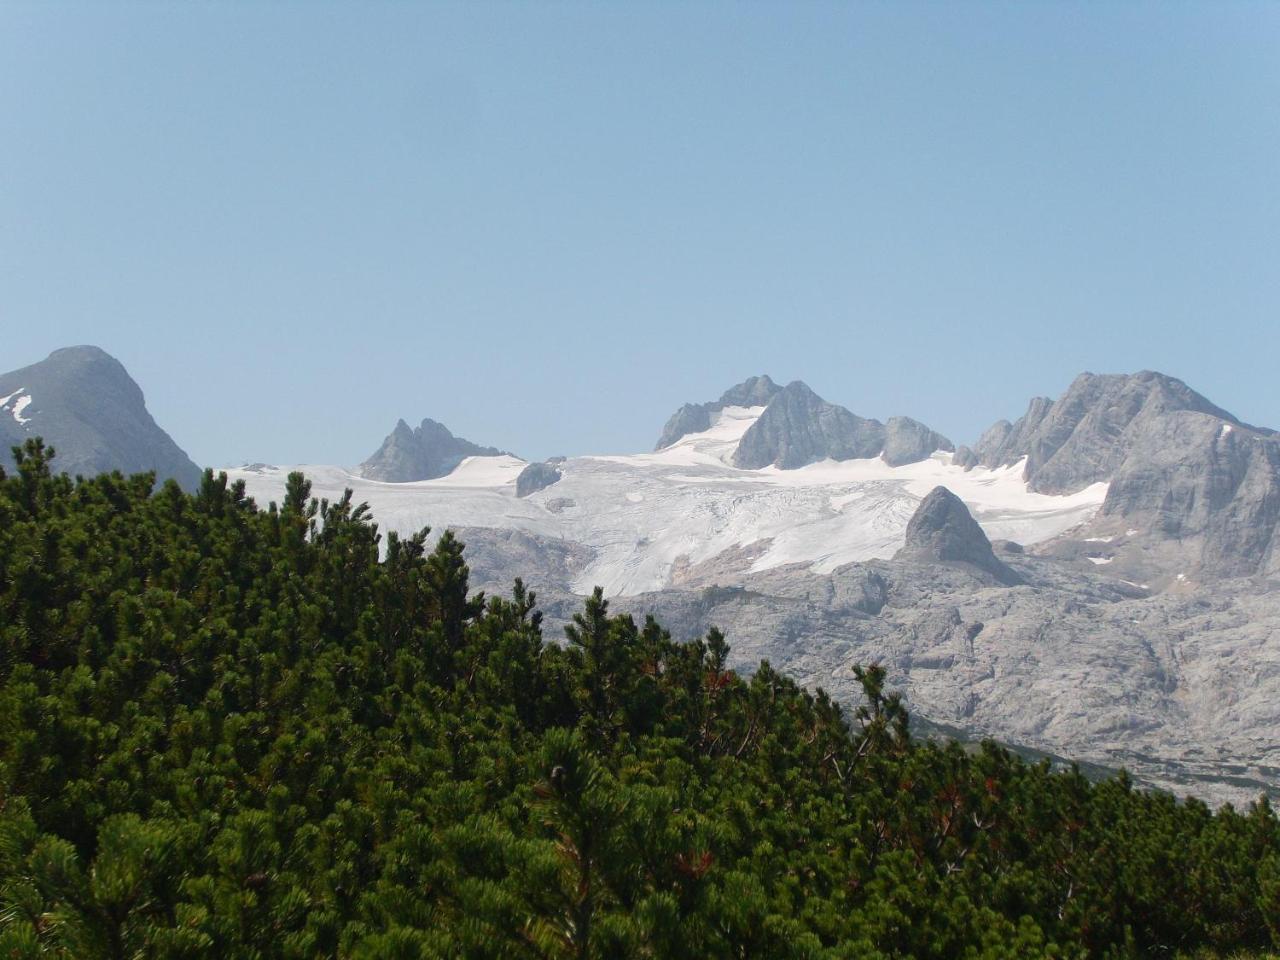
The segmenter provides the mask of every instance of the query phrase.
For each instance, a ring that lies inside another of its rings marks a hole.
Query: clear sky
[[[143,387],[156,418],[200,464],[359,462],[401,418],[435,417],[466,437],[531,456],[648,449],[680,402],[708,400],[752,373],[799,380],[864,416],[912,415],[964,443],[998,417],[1016,418],[1032,394],[1058,394],[1077,372],[1163,369],[1247,420],[1280,426],[1280,3],[894,3],[40,4],[0,3],[0,370],[29,364],[61,345],[92,342],[119,356]]]

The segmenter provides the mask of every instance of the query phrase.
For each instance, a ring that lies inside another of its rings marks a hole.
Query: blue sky
[[[479,4],[7,4],[0,5],[0,370],[25,365],[68,343],[94,342],[120,357],[143,386],[154,415],[200,463],[360,461],[400,418],[435,417],[469,438],[531,456],[648,449],[670,411],[758,372],[795,379],[864,416],[912,415],[964,443],[997,418],[1019,416],[1031,394],[1058,394],[1077,372],[1158,369],[1179,376],[1242,418],[1280,428],[1280,4],[485,3]]]

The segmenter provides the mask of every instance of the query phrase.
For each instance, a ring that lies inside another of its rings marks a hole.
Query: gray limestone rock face
[[[966,564],[989,573],[1000,582],[1008,584],[1018,582],[1017,575],[996,557],[988,538],[960,498],[944,487],[938,486],[923,499],[908,524],[904,546],[895,554],[895,560],[925,563]]]
[[[654,449],[661,450],[673,444],[685,435],[707,431],[710,427],[714,404],[684,404],[668,420]]]
[[[949,440],[918,421],[908,417],[890,417],[885,426],[885,441],[881,456],[889,466],[900,466],[924,460],[937,451],[953,451],[953,445]]]
[[[1033,399],[1026,414],[1013,425],[995,424],[979,442],[975,452],[982,463],[989,467],[1013,464],[1026,457],[1026,478],[1034,491],[1051,494],[1071,494],[1093,483],[1109,480],[1157,418],[1172,411],[1191,411],[1206,414],[1237,426],[1239,421],[1175,378],[1149,371],[1129,375],[1080,374],[1057,402],[1042,397]]]
[[[757,407],[766,405],[782,390],[767,374],[751,377],[725,391],[718,401],[699,404],[684,404],[668,420],[654,450],[664,449],[688,434],[703,432],[711,427],[715,416],[727,406]]]
[[[956,448],[952,459],[952,463],[965,469],[968,470],[980,465],[981,462],[974,450],[968,446],[961,445]]]
[[[725,391],[719,399],[720,406],[734,406],[751,407],[767,405],[782,389],[768,375],[752,376],[739,384]]]
[[[516,494],[517,498],[523,498],[553,485],[561,479],[563,472],[551,461],[529,463],[516,478]]]
[[[756,469],[771,465],[784,469],[792,469],[828,458],[839,460],[873,458],[883,452],[885,441],[885,428],[880,422],[859,417],[840,406],[826,402],[801,381],[794,381],[774,397],[758,420],[745,432],[733,457],[733,465],[746,469]]]
[[[828,458],[840,460],[881,456],[893,467],[924,460],[937,450],[953,451],[951,441],[910,417],[893,417],[887,424],[857,416],[844,408],[827,402],[798,380],[783,388],[765,375],[753,377],[725,391],[717,402],[684,405],[669,419],[655,448],[661,451],[688,434],[709,430],[720,411],[729,406],[766,407],[760,418],[748,428],[733,456],[733,465],[752,470],[771,465],[788,470]]]
[[[1121,537],[1124,549],[1163,550],[1166,567],[1177,554],[1185,572],[1216,578],[1280,573],[1280,437],[1230,422],[1211,414],[1180,410],[1150,416],[1112,478],[1106,499],[1093,526],[1110,530]]]
[[[155,421],[146,407],[143,392],[119,361],[95,346],[78,346],[56,350],[45,360],[0,376],[0,463],[11,464],[10,448],[38,435],[57,452],[52,466],[55,471],[88,476],[116,470],[129,474],[154,470],[158,483],[172,478],[188,491],[199,487],[202,472]]]
[[[1280,571],[1280,437],[1273,431],[1246,425],[1175,378],[1149,371],[1130,375],[1080,374],[1060,399],[1033,398],[1026,414],[1015,423],[998,422],[981,438],[973,455],[985,467],[999,467],[1025,460],[1025,476],[1031,490],[1049,494],[1071,494],[1099,481],[1110,484],[1104,504],[1088,527],[1065,534],[1039,552],[1109,567],[1110,572],[1140,582],[1184,582],[1188,576],[1215,578],[1267,575]]]
[[[978,463],[988,466],[995,466],[1000,464],[999,458],[1013,429],[1013,424],[1007,420],[999,420],[986,430],[979,439],[973,448],[974,455]],[[1031,401],[1035,404],[1036,400]]]
[[[357,469],[358,475],[369,479],[387,482],[409,482],[431,479],[447,475],[469,456],[499,456],[504,452],[492,447],[483,447],[462,438],[456,437],[442,424],[430,419],[424,419],[418,428],[412,430],[402,418],[376,452]]]

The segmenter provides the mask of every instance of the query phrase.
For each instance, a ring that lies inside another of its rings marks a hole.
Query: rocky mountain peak
[[[803,382],[797,380],[789,384],[773,397],[761,416],[744,434],[733,459],[734,466],[751,469],[772,465],[782,469],[792,469],[825,459],[842,460],[882,457],[893,467],[925,459],[936,450],[953,450],[950,441],[911,418],[895,417],[886,425],[876,420],[859,417],[843,407],[825,401]]]
[[[996,557],[989,539],[961,499],[944,486],[936,486],[921,502],[908,524],[904,546],[895,554],[895,559],[926,563],[965,564],[980,569],[1006,584],[1018,582],[1018,576]]]
[[[455,436],[445,425],[426,417],[417,428],[412,428],[401,418],[376,452],[359,466],[357,473],[364,478],[386,482],[409,482],[431,479],[447,475],[466,458],[472,456],[501,456],[504,452],[493,447],[485,447]]]
[[[1190,411],[1205,414],[1237,426],[1239,421],[1176,378],[1150,370],[1133,374],[1103,375],[1085,372],[1077,377],[1058,401],[1042,397],[1033,398],[1025,414],[1013,424],[1001,420],[990,428],[974,448],[977,462],[988,467],[1007,466],[1026,458],[1026,477],[1033,490],[1053,494],[1073,493],[1091,484],[1110,479],[1139,438],[1152,429],[1154,419],[1174,411]]]
[[[923,460],[936,451],[952,451],[952,444],[947,438],[929,428],[924,424],[909,417],[896,416],[889,418],[885,425],[885,443],[881,455],[887,464],[896,467]]]
[[[1099,481],[1109,484],[1105,501],[1091,525],[1063,538],[1055,550],[1066,556],[1081,555],[1138,581],[1163,579],[1173,567],[1179,575],[1244,576],[1280,571],[1280,439],[1273,431],[1247,425],[1176,378],[1150,370],[1118,375],[1080,374],[1059,399],[1035,398],[1017,422],[999,421],[986,432],[973,451],[964,451],[960,465],[998,467],[1025,460],[1025,477],[1031,490],[1049,494],[1071,494]],[[1092,555],[1105,543],[1105,556]]]
[[[0,462],[10,462],[10,449],[37,435],[57,451],[53,469],[72,474],[89,475],[116,470],[128,473],[155,471],[158,482],[173,478],[189,490],[199,485],[201,471],[155,422],[147,408],[142,390],[118,360],[97,346],[81,345],[54,350],[44,361],[0,375]]]
[[[767,374],[751,377],[725,391],[718,401],[697,404],[685,403],[669,418],[654,449],[660,450],[672,445],[688,434],[697,433],[710,429],[716,416],[727,406],[753,407],[766,405],[782,390]]]
[[[720,406],[734,406],[753,407],[766,405],[783,389],[766,374],[750,378],[724,392],[719,400]]]

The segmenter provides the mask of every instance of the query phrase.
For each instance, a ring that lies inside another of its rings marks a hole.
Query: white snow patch
[[[445,476],[428,480],[400,483],[373,480],[357,477],[337,468],[293,467],[287,468],[275,467],[268,470],[284,471],[286,476],[289,470],[300,469],[310,477],[310,471],[318,469],[327,471],[336,470],[362,483],[405,490],[472,488],[497,488],[514,484],[519,474],[528,463],[518,458],[507,455],[494,456],[475,456],[464,458],[452,472]]]
[[[1231,424],[1227,423],[1223,423],[1220,430],[1220,436],[1225,437],[1233,432],[1233,428]]]
[[[716,421],[708,430],[698,433],[687,434],[672,444],[653,453],[646,454],[595,456],[588,459],[632,465],[650,465],[661,464],[671,466],[727,465],[746,431],[751,427],[765,410],[764,406],[749,407],[727,406],[721,410]]]
[[[1096,565],[1105,565],[1113,562],[1114,558],[1112,557],[1095,557],[1091,556],[1086,558],[1092,563]]]
[[[1132,528],[1126,530],[1125,535],[1128,536],[1133,536],[1139,533],[1138,529]]]
[[[474,456],[465,458],[452,472],[444,477],[423,482],[425,484],[440,487],[459,487],[480,488],[513,485],[521,471],[528,465],[524,460],[508,455],[499,456]]]
[[[1105,537],[1099,537],[1085,538],[1084,542],[1095,543],[1093,542],[1102,543],[1109,543],[1113,541],[1114,537],[1112,536],[1107,536]]]
[[[29,423],[31,418],[22,416],[23,412],[32,402],[32,395],[24,393],[25,389],[21,386],[18,390],[0,399],[0,410],[10,408],[10,412],[14,420],[21,425]]]

